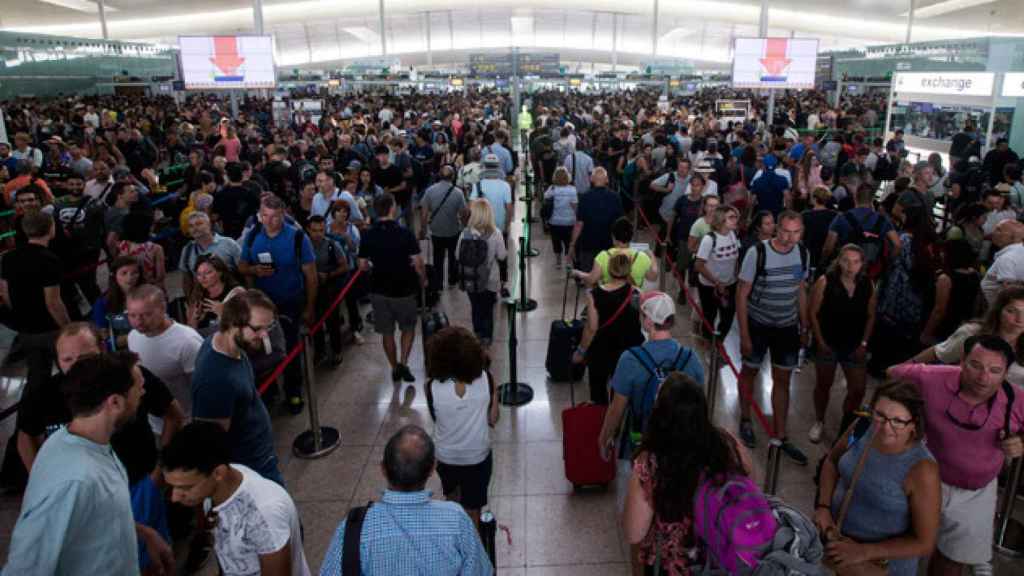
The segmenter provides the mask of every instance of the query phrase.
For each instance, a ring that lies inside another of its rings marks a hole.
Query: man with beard
[[[284,486],[274,449],[270,418],[257,390],[253,370],[247,353],[261,350],[276,322],[276,307],[262,291],[251,289],[224,302],[218,331],[204,340],[196,358],[195,369],[192,380],[192,415],[194,419],[213,421],[221,426],[228,432],[231,449],[231,461],[248,467],[267,479]]]
[[[121,353],[85,356],[77,360],[68,372],[64,392],[72,417],[71,422],[53,433],[43,445],[35,459],[19,517],[12,536],[4,574],[52,574],[63,573],[129,575],[139,573],[137,537],[141,539],[154,562],[151,571],[160,574],[173,574],[174,553],[154,529],[134,521],[127,472],[111,445],[111,440],[117,431],[133,421],[145,392],[143,374],[133,353]]]

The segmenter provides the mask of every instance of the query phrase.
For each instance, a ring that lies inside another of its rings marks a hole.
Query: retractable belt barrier
[[[335,310],[342,301],[347,295],[356,281],[362,274],[363,270],[357,270],[355,274],[349,280],[319,320],[309,328],[307,336],[312,337],[322,329],[327,319]],[[287,367],[303,350],[305,346],[305,339],[295,345],[282,360],[270,375],[262,382],[258,388],[259,395],[263,395],[284,371]]]

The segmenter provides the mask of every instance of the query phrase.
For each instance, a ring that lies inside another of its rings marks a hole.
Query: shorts
[[[396,324],[401,331],[405,332],[415,330],[417,315],[417,308],[416,297],[412,295],[403,297],[390,297],[379,294],[371,294],[375,328],[378,333],[388,335],[394,333]]]
[[[799,330],[797,325],[782,327],[764,326],[749,318],[748,323],[752,347],[751,355],[742,357],[742,365],[753,368],[760,368],[762,364],[766,353],[771,352],[772,367],[787,370],[791,370],[797,367],[800,347],[800,339]]]
[[[438,460],[436,469],[442,483],[442,491],[448,500],[457,501],[465,508],[471,510],[479,510],[488,503],[487,494],[492,473],[493,463],[492,453],[488,453],[487,457],[482,462],[472,465],[455,465],[447,464]]]
[[[994,532],[994,522],[997,500],[997,480],[993,479],[988,485],[977,490],[968,490],[941,483],[941,512],[940,525],[937,540],[937,548],[947,559],[963,564],[978,564],[990,562]]]
[[[854,355],[857,348],[840,348],[830,347],[831,353],[818,352],[816,359],[816,363],[833,365],[839,364],[845,368],[861,368],[866,366],[866,356],[864,360],[857,360]]]

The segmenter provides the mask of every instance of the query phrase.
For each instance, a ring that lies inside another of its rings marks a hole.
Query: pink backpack
[[[771,547],[778,525],[769,502],[751,479],[740,475],[731,475],[720,485],[706,479],[702,480],[698,488],[694,503],[694,526],[698,537],[705,543],[708,562],[730,574],[747,572],[755,567],[764,553]]]

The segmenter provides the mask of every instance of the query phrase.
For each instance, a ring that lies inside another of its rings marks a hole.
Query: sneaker
[[[740,424],[740,428],[739,432],[741,441],[749,448],[754,448],[756,445],[756,438],[752,424],[752,422],[748,419],[743,419]]]
[[[333,369],[339,366],[343,363],[343,357],[341,353],[336,353],[331,356],[330,361],[330,365]]]
[[[502,287],[500,291],[500,295],[502,299],[508,299],[510,298],[510,294],[509,290],[505,287]]]
[[[361,333],[361,331],[353,331],[353,337],[354,341],[357,345],[361,345],[365,344],[366,340]]]
[[[557,255],[556,258],[555,262],[554,267],[556,270],[562,268],[563,264],[561,255]]]
[[[399,364],[396,369],[398,372],[400,378],[406,382],[411,383],[416,381],[415,377],[407,366],[403,364]]]
[[[798,465],[804,466],[808,464],[808,458],[803,452],[787,439],[783,439],[780,447],[783,453]]]
[[[301,396],[290,396],[287,400],[287,406],[288,410],[292,415],[296,415],[301,414],[304,408],[304,402]]]
[[[817,420],[812,426],[808,434],[808,438],[811,443],[817,444],[821,441],[823,429],[823,422]]]
[[[394,382],[400,382],[402,379],[402,374],[398,366],[392,369],[391,377]]]

